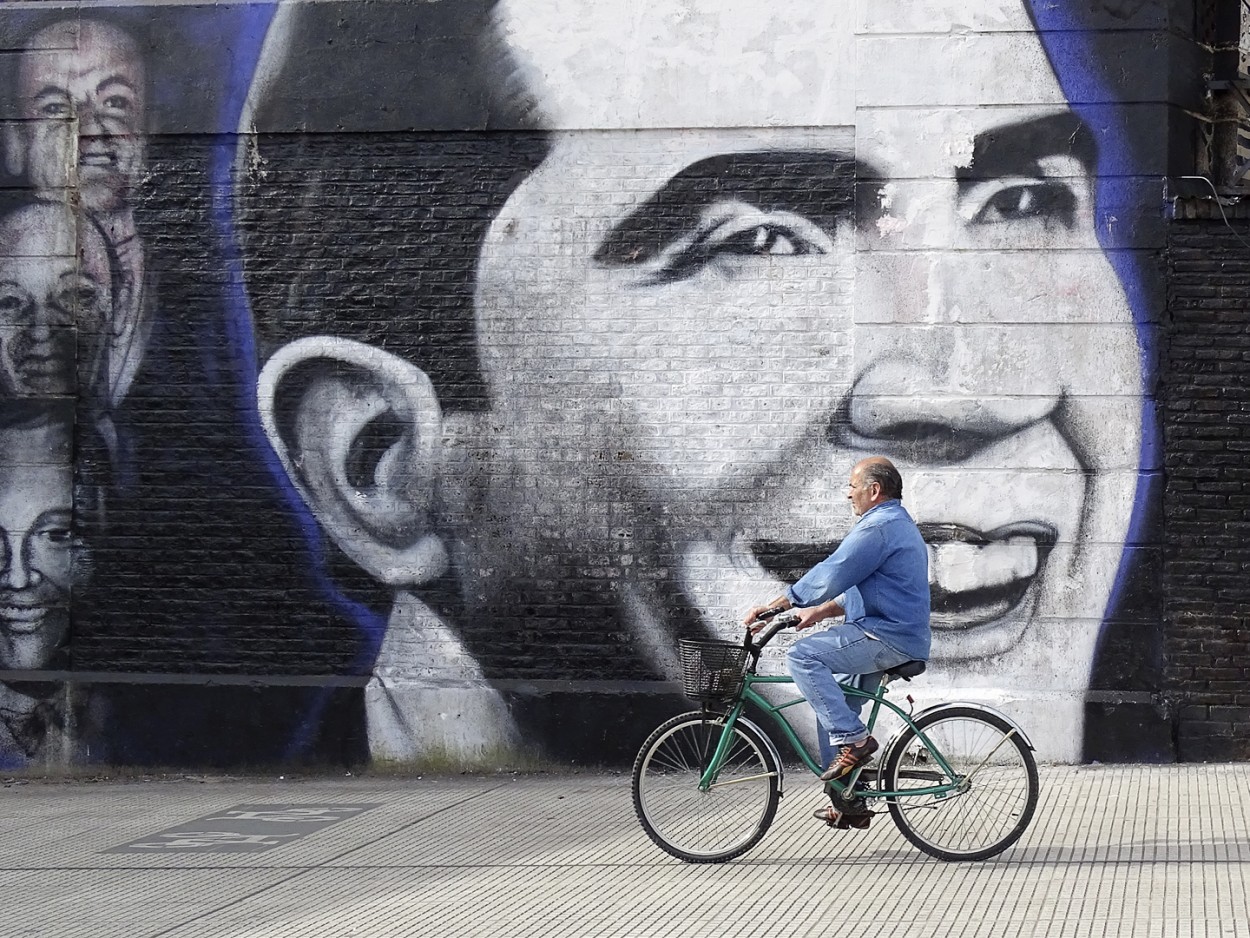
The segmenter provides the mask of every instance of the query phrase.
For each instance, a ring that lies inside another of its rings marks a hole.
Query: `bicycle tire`
[[[886,799],[890,813],[901,833],[922,852],[945,861],[983,860],[1001,853],[1021,837],[1033,817],[1040,791],[1036,763],[1026,742],[1018,733],[1007,738],[1013,727],[999,716],[975,708],[951,706],[923,715],[915,724],[935,745],[955,774],[962,776],[976,769],[967,792]],[[889,752],[880,784],[892,792],[934,785],[933,775],[946,776],[914,728],[907,726]]]
[[[767,742],[754,729],[739,722],[733,728],[734,737],[715,785],[704,793],[697,785],[724,729],[724,718],[691,711],[672,718],[655,729],[644,743],[635,760],[632,772],[632,790],[635,813],[650,839],[670,855],[691,863],[724,862],[741,855],[758,843],[773,822],[780,797],[780,769]],[[735,779],[748,779],[728,784]]]

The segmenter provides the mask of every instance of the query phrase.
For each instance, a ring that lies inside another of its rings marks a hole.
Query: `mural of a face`
[[[63,427],[52,425],[0,428],[0,669],[35,669],[45,666],[68,633],[70,594],[76,583],[75,551],[72,530],[72,469],[68,466],[48,466],[49,454],[68,449]]]
[[[49,203],[27,206],[0,218],[0,393],[9,398],[74,394],[78,378],[90,385],[99,373],[102,337],[110,320],[112,302],[109,258],[102,234],[86,223],[79,239],[73,217],[63,206]]]
[[[59,23],[42,30],[29,42],[33,50],[23,53],[17,69],[17,113],[23,120],[6,130],[6,155],[10,171],[26,177],[37,191],[51,195],[76,181],[84,207],[101,213],[125,206],[129,192],[139,179],[145,166],[144,130],[146,117],[145,68],[136,44],[126,33],[113,25],[89,19]]]
[[[1043,698],[1063,701],[1029,723],[1047,758],[1079,755],[1082,693],[1132,513],[1141,435],[1139,349],[1127,297],[1095,236],[1093,150],[1085,127],[1069,108],[1023,7],[1008,3],[868,4],[852,17],[839,4],[678,4],[646,16],[665,23],[665,45],[640,54],[628,9],[612,4],[515,0],[502,6],[499,23],[555,134],[550,158],[521,185],[491,229],[478,271],[478,322],[482,358],[508,451],[541,456],[516,522],[564,530],[583,552],[613,555],[639,548],[616,534],[642,516],[664,517],[684,595],[729,638],[740,611],[775,594],[835,546],[846,517],[841,501],[846,469],[869,452],[890,455],[903,474],[907,504],[930,544],[935,634],[931,680],[1017,707]],[[952,22],[991,32],[959,35]]]

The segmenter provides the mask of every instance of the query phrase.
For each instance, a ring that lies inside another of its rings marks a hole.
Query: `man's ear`
[[[12,176],[17,177],[25,176],[25,149],[21,130],[17,122],[10,122],[5,124],[0,132],[0,139],[3,143],[4,161],[5,170]]]
[[[331,539],[351,558],[379,581],[397,587],[429,581],[447,569],[447,552],[434,532],[435,497],[442,456],[442,415],[434,389],[425,374],[411,363],[380,349],[342,338],[310,337],[286,345],[267,362],[258,379],[258,407],[265,433],[292,481]]]

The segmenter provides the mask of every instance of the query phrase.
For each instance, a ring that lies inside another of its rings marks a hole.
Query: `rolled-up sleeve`
[[[860,583],[880,566],[887,553],[887,540],[878,526],[863,528],[855,527],[834,553],[815,566],[788,590],[786,594],[792,604],[799,607],[808,607],[834,598]]]

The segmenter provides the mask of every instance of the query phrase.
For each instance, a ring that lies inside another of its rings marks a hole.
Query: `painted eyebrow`
[[[1094,173],[1097,156],[1097,147],[1094,135],[1085,121],[1071,111],[994,127],[976,135],[973,142],[973,157],[967,165],[956,169],[956,178],[961,188],[980,180],[1015,176],[1026,177],[1040,177],[1042,173],[1040,162],[1047,157],[1059,155],[1072,156],[1080,162],[1087,174]]]
[[[677,173],[645,203],[611,229],[592,256],[595,261],[608,267],[644,264],[697,225],[704,210],[713,203],[729,200],[742,201],[764,212],[785,211],[809,218],[831,233],[839,220],[855,214],[855,181],[862,171],[853,156],[834,151],[816,150],[770,150],[719,155],[692,163]]]
[[[47,84],[32,96],[31,100],[35,100],[49,96],[57,96],[69,99],[70,95],[68,89],[52,84]]]
[[[58,280],[75,279],[81,279],[93,284],[100,284],[101,282],[97,277],[80,267],[76,266],[74,268],[63,271],[58,275]]]
[[[35,530],[43,525],[54,524],[72,529],[73,513],[72,508],[66,507],[59,507],[45,510],[38,515],[32,524],[31,530]]]
[[[137,89],[133,83],[121,75],[116,75],[105,78],[96,85],[96,93],[102,93],[108,86],[115,85],[121,85],[127,89],[133,94],[138,94]]]

